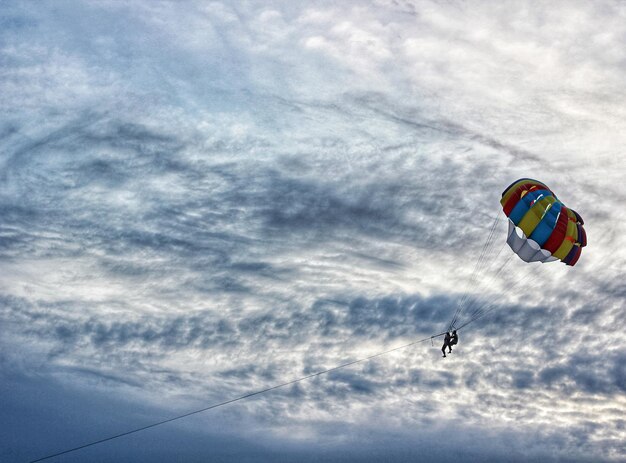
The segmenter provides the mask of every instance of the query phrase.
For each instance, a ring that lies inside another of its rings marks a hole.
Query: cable
[[[446,333],[439,333],[439,334],[428,337],[363,358],[348,362],[332,368],[321,371],[264,389],[246,394],[220,403],[215,404],[171,418],[167,419],[131,430],[88,443],[56,453],[52,454],[31,461],[28,463],[35,463],[66,454],[132,434],[178,420],[216,408],[242,400],[309,379],[314,377],[319,376],[359,363],[365,362],[392,352],[403,349],[444,335]]]

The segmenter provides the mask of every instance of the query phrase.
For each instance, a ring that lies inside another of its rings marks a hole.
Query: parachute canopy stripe
[[[527,240],[532,244],[532,248],[537,248],[568,265],[573,265],[578,261],[582,249],[587,243],[586,233],[583,227],[584,222],[581,216],[575,211],[566,207],[546,185],[536,180],[528,178],[523,178],[514,182],[502,193],[501,204],[504,212],[514,226],[518,227],[523,235],[522,240]],[[519,253],[523,247],[517,246],[513,249],[523,260],[527,260],[527,253],[523,256]]]
[[[546,214],[551,206],[556,200],[553,196],[548,196],[532,201],[531,206],[528,211],[517,225],[527,236],[530,236]]]
[[[553,253],[553,256],[561,260],[564,260],[574,245],[576,241],[577,230],[575,222],[569,221],[567,223],[566,234],[558,249]]]
[[[511,184],[503,191],[502,195],[503,199],[502,200],[502,205],[507,201],[509,196],[518,188],[523,185],[537,186],[547,190],[548,188],[546,185],[536,180],[528,178],[524,178],[517,180]]]
[[[569,210],[576,216],[577,222],[578,222],[582,225],[584,225],[584,222],[582,218],[575,210],[571,209]]]
[[[581,246],[575,245],[570,252],[563,261],[564,262],[568,265],[573,266],[578,260],[581,254],[582,249]]]
[[[521,198],[530,191],[539,190],[550,190],[545,185],[535,182],[526,181],[521,183],[515,183],[510,191],[504,193],[506,193],[501,200],[505,214],[508,216],[512,210]]]
[[[586,234],[585,230],[582,226],[582,222],[576,225],[578,225],[578,234],[580,243],[582,247],[586,246],[587,242]]]
[[[550,236],[555,227],[562,208],[562,203],[556,201],[549,206],[540,222],[537,225],[530,236],[531,239],[541,246],[543,246]]]
[[[536,189],[538,190],[533,190],[522,196],[513,209],[508,217],[517,227],[527,213],[529,212],[531,206],[536,200],[551,194],[549,190],[544,189],[540,190]]]
[[[560,213],[559,217],[555,226],[551,234],[546,241],[542,247],[548,251],[552,254],[556,251],[565,238],[567,229],[568,218],[565,213]]]

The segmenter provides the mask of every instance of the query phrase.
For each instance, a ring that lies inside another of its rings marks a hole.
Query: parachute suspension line
[[[505,262],[499,267],[495,274],[492,274],[492,268],[495,268],[498,259],[507,242],[504,242],[487,268],[485,274],[487,275],[491,275],[490,279],[485,283],[486,280],[482,279],[478,281],[474,288],[479,290],[478,293],[488,291],[491,286],[491,283],[495,281],[511,259],[513,254],[509,255]],[[476,306],[480,299],[480,294],[474,294],[466,300],[470,302],[465,303],[464,310],[466,311]],[[456,324],[458,321],[458,316],[455,322]]]
[[[497,307],[497,303],[502,295],[496,294],[486,300],[481,301],[479,295],[470,296],[465,298],[465,303],[455,315],[453,322],[453,326],[458,330],[463,328],[486,315]],[[488,280],[480,279],[474,287],[482,286],[485,291],[489,289],[513,259],[514,253],[511,253],[490,277]],[[508,293],[513,295],[515,290],[521,289],[522,285],[527,286],[538,277],[535,267],[529,268],[523,277],[519,279],[509,287]],[[491,269],[495,267],[499,257],[507,243],[505,240],[493,259],[492,263],[483,268],[487,269],[486,274],[491,274]],[[466,322],[459,325],[460,315],[463,311],[467,312],[472,309]],[[487,251],[486,255],[490,254]]]
[[[492,285],[511,261],[514,255],[512,252],[507,258],[485,284],[486,289],[490,289]],[[467,311],[473,308],[473,309],[469,316],[471,318],[474,316],[476,311],[480,308],[479,298],[477,295],[470,303],[467,307]]]
[[[444,335],[445,333],[440,333],[399,346],[359,359],[344,363],[340,365],[279,384],[249,393],[193,411],[127,431],[91,442],[30,461],[29,463],[35,463],[66,454],[109,441],[178,420],[236,402],[242,400],[278,389],[341,369],[360,363],[369,361],[375,358],[425,342]]]
[[[471,287],[474,282],[478,269],[484,257],[485,252],[489,244],[494,232],[496,224],[499,219],[499,215],[497,215],[492,225],[491,226],[490,231],[484,243],[480,253],[479,257],[475,263],[474,267],[471,274],[469,282],[466,283],[466,289],[460,301],[454,314],[451,322],[447,330],[449,331],[454,324],[459,313],[469,293]]]
[[[461,307],[465,303],[469,295],[470,290],[472,285],[476,279],[476,277],[480,274],[489,249],[495,235],[495,231],[500,218],[498,214],[494,220],[490,228],[490,230],[481,250],[479,257],[476,262],[471,275],[470,280],[466,287],[466,290],[460,302]]]
[[[465,326],[480,318],[497,307],[497,303],[501,297],[499,294],[496,294],[476,308],[470,319],[463,325]],[[510,286],[507,292],[510,294],[516,295],[520,292],[518,290],[534,281],[537,275],[533,275],[534,269],[528,269],[522,278],[519,279]]]
[[[485,256],[486,251],[490,244],[494,235],[494,232],[500,219],[499,215],[497,215],[490,229],[490,231],[481,250],[479,257],[476,262],[468,283],[466,283],[466,290],[459,303],[447,330],[448,331],[454,327],[460,313],[463,309],[464,304],[468,298],[469,292],[475,280]]]
[[[494,261],[495,257],[491,257],[492,253],[492,249],[494,249],[494,245],[497,234],[496,233],[501,219],[499,215],[496,220],[496,223],[493,229],[492,235],[490,239],[489,245],[487,247],[481,266],[478,271],[476,276],[480,277],[486,270],[493,266]],[[501,253],[502,249],[506,243],[503,244],[498,251],[497,256]],[[481,281],[479,277],[479,283]]]
[[[535,268],[530,268],[524,275],[524,276],[517,280],[509,289],[509,294],[518,294],[523,287],[531,286],[541,275],[541,274],[537,272]],[[500,296],[496,295],[487,302],[483,304],[472,318],[471,318],[457,329],[463,328],[477,320],[487,315],[498,307],[497,302]]]
[[[477,277],[481,272],[484,267],[485,259],[488,254],[488,250],[490,250],[495,235],[495,231],[500,220],[500,215],[497,214],[490,228],[490,230],[481,250],[479,257],[476,262],[468,283],[466,285],[466,290],[457,306],[457,308],[447,329],[447,331],[451,330],[455,325],[460,315],[463,310],[468,299],[469,293],[475,282]]]
[[[506,240],[505,242],[504,240],[503,242],[495,257],[493,259],[494,262],[496,262],[498,258],[507,244]]]
[[[505,240],[501,246],[496,255],[493,259],[491,264],[486,273],[486,275],[490,275],[487,280],[480,280],[479,284],[482,284],[485,291],[487,291],[491,288],[492,284],[498,277],[511,260],[513,256],[512,252],[498,268],[494,273],[492,269],[496,267],[498,263],[498,258],[507,244]],[[479,296],[475,294],[472,301],[467,305],[468,309],[474,305],[478,302]]]

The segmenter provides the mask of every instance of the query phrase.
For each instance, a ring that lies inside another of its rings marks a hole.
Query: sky
[[[464,321],[479,309],[486,315],[459,331],[460,341],[448,358],[442,359],[439,338],[210,411],[48,460],[60,462],[390,462],[411,461],[626,462],[626,320],[626,236],[621,231],[626,201],[626,46],[626,5],[620,1],[562,2],[380,0],[368,1],[4,1],[0,2],[0,461],[25,462],[195,410],[441,333],[461,306]],[[505,246],[507,222],[498,203],[503,189],[520,177],[538,178],[584,218],[588,242],[577,265],[524,263]]]

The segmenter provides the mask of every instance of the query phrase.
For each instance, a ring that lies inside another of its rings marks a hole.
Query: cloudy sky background
[[[563,3],[383,1],[367,2],[182,2],[150,1],[30,2],[3,0],[0,17],[0,461],[26,461],[180,414],[443,331],[467,289],[472,302],[495,310],[461,332],[461,344],[448,360],[429,342],[258,397],[58,458],[54,461],[405,461],[409,459],[483,461],[624,461],[626,436],[625,241],[624,233],[626,116],[626,5],[619,2]],[[471,282],[472,270],[499,209],[501,190],[518,177],[540,178],[585,219],[589,243],[577,266],[526,264],[501,247],[507,233],[504,220],[497,222],[496,240],[480,279]]]

